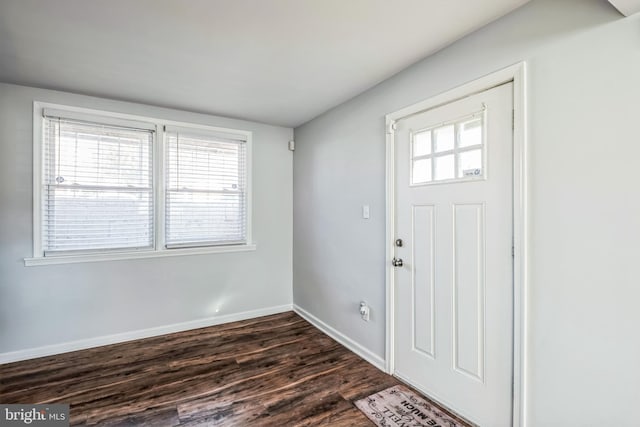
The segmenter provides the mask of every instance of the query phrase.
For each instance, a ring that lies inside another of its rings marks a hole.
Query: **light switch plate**
[[[365,219],[369,219],[370,217],[370,209],[369,205],[362,205],[362,218]]]

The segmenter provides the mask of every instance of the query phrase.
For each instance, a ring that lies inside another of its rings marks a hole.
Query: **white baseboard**
[[[250,319],[263,316],[280,313],[293,310],[291,304],[277,306],[207,318],[122,333],[86,339],[10,352],[0,353],[0,364],[9,363],[41,357],[54,355],[102,346],[178,332],[221,324]]]
[[[385,373],[386,364],[385,360],[380,357],[361,345],[332,327],[328,325],[304,309],[294,304],[293,306],[293,310],[307,321],[327,335],[335,340]]]

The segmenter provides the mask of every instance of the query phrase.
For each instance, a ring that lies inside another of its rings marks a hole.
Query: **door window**
[[[450,122],[440,124],[432,127],[411,132],[411,159],[410,163],[411,175],[411,185],[421,185],[434,183],[469,180],[484,179],[486,172],[485,158],[484,111]]]

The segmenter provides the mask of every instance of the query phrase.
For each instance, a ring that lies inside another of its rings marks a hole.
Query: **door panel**
[[[413,232],[416,237],[412,259],[419,260],[422,268],[414,268],[412,282],[413,294],[413,321],[414,347],[416,351],[422,351],[426,356],[434,357],[435,323],[434,315],[435,299],[435,286],[433,273],[434,269],[434,233],[435,229],[434,218],[434,205],[423,205],[421,206],[413,206]],[[422,325],[416,329],[415,325]]]
[[[454,369],[466,373],[482,381],[484,364],[484,311],[485,307],[484,292],[484,250],[485,246],[484,235],[484,204],[455,204],[453,209],[454,223],[453,231],[454,237],[453,263],[454,269],[453,298],[453,319]]]
[[[397,121],[395,134],[396,236],[405,242],[394,254],[405,262],[395,270],[394,373],[462,415],[483,426],[499,427],[511,425],[513,292],[512,225],[512,84],[510,83]]]

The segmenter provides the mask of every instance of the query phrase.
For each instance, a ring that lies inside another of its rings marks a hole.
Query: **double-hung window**
[[[61,113],[47,111],[44,117],[42,193],[41,232],[44,256],[81,251],[96,251],[152,248],[154,243],[154,212],[152,162],[154,131],[151,127],[119,125],[86,121],[62,117]]]
[[[246,244],[246,140],[239,135],[211,134],[197,132],[193,130],[167,127],[165,135],[166,143],[166,166],[165,170],[166,180],[165,214],[166,220],[166,248],[224,244]]]
[[[24,260],[27,265],[46,263],[175,255],[191,253],[254,249],[250,240],[250,190],[249,186],[250,132],[196,125],[150,118],[61,107],[53,108],[36,103],[35,131],[34,232],[34,257]]]

